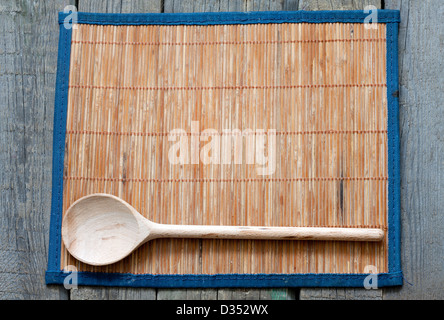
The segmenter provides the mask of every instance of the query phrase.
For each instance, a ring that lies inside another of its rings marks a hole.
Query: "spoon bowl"
[[[65,246],[72,256],[82,262],[96,266],[108,265],[117,262],[126,257],[142,244],[156,238],[192,238],[215,239],[245,239],[268,240],[317,240],[350,241],[381,241],[385,235],[383,230],[375,228],[307,227],[273,227],[239,226],[172,225],[155,223],[145,218],[129,204],[116,196],[98,193],[86,196],[75,201],[67,210],[62,222],[62,238]]]
[[[110,264],[118,261],[125,257],[139,246],[142,240],[146,239],[149,234],[150,229],[146,227],[146,222],[143,217],[128,204],[113,195],[103,194],[94,194],[80,199],[73,203],[67,211],[62,223],[62,237],[65,245],[69,252],[78,260],[93,265],[101,265]]]

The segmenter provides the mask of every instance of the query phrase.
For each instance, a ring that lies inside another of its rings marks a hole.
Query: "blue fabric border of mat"
[[[50,235],[48,265],[45,278],[47,284],[62,284],[66,281],[74,281],[79,285],[171,288],[186,287],[190,288],[221,287],[363,287],[369,274],[227,274],[202,275],[193,274],[179,275],[166,275],[80,272],[73,273],[60,270],[61,236],[61,225],[63,198],[63,179],[66,125],[71,43],[71,30],[72,22],[81,24],[122,25],[143,25],[148,24],[171,25],[183,25],[251,24],[262,23],[362,23],[369,14],[361,11],[277,11],[275,12],[260,12],[186,13],[107,14],[101,13],[59,13],[60,35],[59,40],[54,122],[52,193]],[[389,172],[388,191],[388,272],[376,274],[378,288],[402,285],[403,279],[401,268],[400,207],[400,164],[398,52],[398,25],[400,21],[399,10],[377,10],[378,22],[387,24],[387,89],[388,111],[388,168]]]

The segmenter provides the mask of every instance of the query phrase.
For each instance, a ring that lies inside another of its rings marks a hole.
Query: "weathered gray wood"
[[[70,299],[73,300],[156,300],[156,291],[152,289],[138,288],[129,288],[107,287],[91,287],[83,286],[74,289],[74,288],[70,290]]]
[[[299,294],[299,289],[293,288],[273,288],[271,289],[261,289],[259,296],[260,301],[261,300],[293,300],[297,299],[297,295]]]
[[[443,124],[444,114],[444,78],[442,74],[443,67],[444,35],[444,2],[440,0],[415,1],[397,0],[386,0],[386,8],[401,10],[401,21],[399,34],[400,98],[401,162],[402,267],[405,279],[409,282],[404,284],[402,288],[384,290],[384,299],[444,299],[444,293],[444,174],[444,128]]]
[[[366,6],[371,5],[381,9],[382,0],[299,0],[299,10],[363,10]]]
[[[235,288],[237,289],[218,289],[218,300],[296,300],[296,289],[283,288],[263,289]]]
[[[283,2],[275,0],[266,1],[258,0],[253,0],[251,1],[246,1],[246,7],[245,11],[273,11],[282,10],[283,6]]]
[[[299,1],[301,0],[287,0],[285,1],[284,1],[282,6],[282,10],[287,11],[295,11],[299,9]]]
[[[363,288],[305,288],[301,290],[299,298],[301,300],[383,300],[383,290],[367,290]]]
[[[51,185],[52,140],[55,85],[59,26],[57,12],[62,11],[69,2],[64,0],[30,1],[3,0],[0,4],[0,165],[0,292],[0,299],[67,299],[67,291],[61,286],[45,286],[44,276],[46,270],[50,219]]]
[[[258,300],[260,295],[260,289],[238,288],[233,289],[229,288],[230,289],[219,289],[218,292],[218,300]]]
[[[301,0],[194,0],[164,0],[164,12],[168,13],[181,12],[226,12],[235,11],[239,12],[246,11],[263,11],[298,10],[299,2]]]
[[[295,300],[297,289],[285,288],[259,289],[253,288],[223,288],[219,289],[157,289],[157,299],[160,300],[233,300]]]
[[[217,300],[218,296],[217,297],[218,293],[217,289],[157,289],[157,300]]]
[[[87,0],[78,0],[78,11],[81,12],[111,13],[140,13],[144,12],[149,13],[157,13],[162,12],[162,0],[99,0],[93,0],[95,1]]]

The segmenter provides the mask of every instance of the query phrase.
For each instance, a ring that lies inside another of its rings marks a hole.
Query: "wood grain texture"
[[[299,299],[302,300],[383,300],[383,290],[374,290],[376,289],[369,290],[362,288],[301,288]]]
[[[92,0],[78,0],[78,11],[81,12],[111,13],[158,13],[162,12],[162,0],[148,0],[150,1],[142,0],[98,0],[100,1]]]
[[[57,12],[62,10],[70,2],[63,0],[37,1],[27,1],[5,0],[0,2],[0,109],[0,165],[2,169],[0,175],[0,230],[0,299],[67,299],[67,293],[62,286],[46,286],[44,278],[47,264],[48,241],[50,220],[52,140],[54,101],[59,27],[57,20]]]
[[[156,299],[159,300],[219,300],[219,293],[218,289],[210,289],[212,288],[200,289],[189,288],[185,289],[158,289]]]
[[[215,289],[208,288],[204,289],[158,289],[156,299],[159,300],[234,300],[296,300],[296,290],[288,288],[274,288],[270,289],[266,288],[262,289],[250,288],[225,288]]]
[[[402,288],[388,288],[384,290],[384,299],[444,299],[444,216],[443,212],[444,204],[444,146],[443,142],[444,130],[443,122],[444,116],[444,78],[442,74],[443,67],[444,35],[444,2],[439,0],[414,1],[398,0],[386,0],[386,9],[396,9],[401,11],[401,21],[399,33],[400,99],[401,168],[401,240],[402,246],[401,261],[405,282]]]
[[[157,295],[156,290],[143,288],[136,288],[102,287],[95,287],[81,286],[83,287],[74,288],[70,290],[70,300],[157,300]]]
[[[249,11],[265,11],[298,10],[299,2],[301,0],[196,0],[164,0],[164,13],[185,12],[230,12],[234,11],[238,12]]]
[[[299,10],[364,10],[365,7],[370,5],[380,9],[382,0],[299,0]]]

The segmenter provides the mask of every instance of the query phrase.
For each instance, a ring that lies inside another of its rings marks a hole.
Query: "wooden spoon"
[[[142,244],[150,240],[158,238],[251,239],[283,240],[333,240],[356,241],[381,241],[384,236],[384,231],[380,229],[359,228],[293,227],[225,226],[183,225],[172,225],[155,223],[145,218],[130,205],[121,199],[110,194],[92,194],[79,199],[70,206],[63,219],[62,226],[62,237],[67,250],[78,260],[91,265],[99,266],[114,263],[124,258]]]

